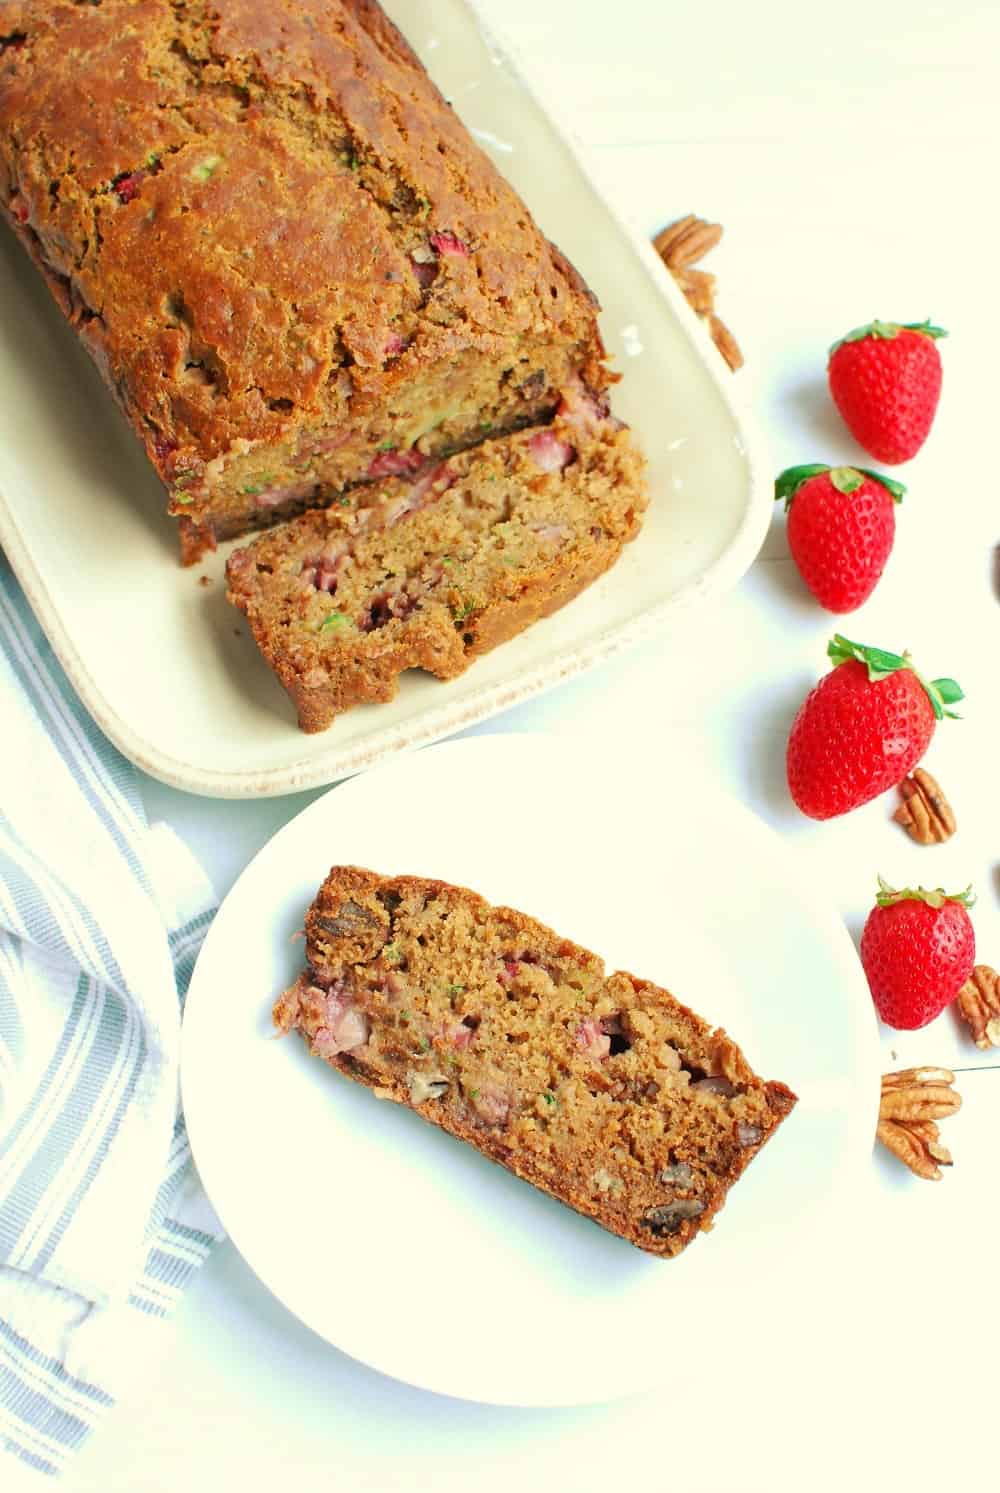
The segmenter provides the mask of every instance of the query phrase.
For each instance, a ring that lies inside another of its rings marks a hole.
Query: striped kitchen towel
[[[39,1484],[38,1474],[58,1474],[163,1335],[162,1324],[221,1231],[194,1177],[179,1101],[178,1063],[181,1008],[195,958],[212,915],[211,888],[189,853],[165,826],[146,824],[135,771],[94,726],[71,688],[0,553],[0,685],[3,779],[0,789],[0,1489]]]

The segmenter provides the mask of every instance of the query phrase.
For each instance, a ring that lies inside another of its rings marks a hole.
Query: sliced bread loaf
[[[322,505],[349,483],[413,469],[422,460],[552,416],[561,386],[576,373],[598,393],[609,383],[593,295],[475,141],[376,0],[282,0],[282,4],[5,0],[0,21],[0,220],[7,218],[97,365],[168,491],[185,559],[309,506]]]

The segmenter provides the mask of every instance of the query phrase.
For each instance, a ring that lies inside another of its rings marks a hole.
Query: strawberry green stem
[[[945,892],[940,888],[928,890],[921,887],[915,888],[893,889],[879,874],[878,883],[877,903],[881,907],[888,907],[906,900],[920,901],[938,910],[947,902],[958,903],[968,909],[974,905],[976,899],[971,885],[962,892],[951,894]]]
[[[863,340],[867,338],[890,340],[895,338],[903,329],[923,334],[935,340],[949,335],[946,330],[933,324],[928,318],[925,322],[905,324],[876,320],[853,329],[833,344],[828,352],[831,357],[843,344]]]
[[[869,680],[875,683],[902,669],[908,669],[913,672],[930,699],[936,719],[950,718],[959,719],[957,715],[945,707],[964,699],[964,694],[957,682],[948,677],[928,681],[913,667],[910,655],[905,652],[901,655],[851,641],[836,633],[828,645],[827,652],[835,667],[849,661],[859,661],[867,667]]]
[[[866,477],[882,485],[895,502],[901,502],[906,491],[905,484],[870,469],[847,466],[831,467],[827,464],[813,463],[786,468],[775,481],[775,500],[784,499],[787,512],[797,493],[804,483],[816,476],[829,474],[831,482],[839,492],[848,495],[858,490]]]

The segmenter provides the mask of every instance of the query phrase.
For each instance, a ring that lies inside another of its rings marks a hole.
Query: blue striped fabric
[[[174,900],[189,912],[170,927],[150,858],[162,829],[147,826],[135,771],[101,734],[79,703],[0,553],[0,690],[17,794],[0,808],[0,1447],[20,1475],[57,1475],[98,1423],[133,1366],[124,1361],[145,1325],[168,1318],[220,1233],[199,1192],[176,1096],[180,1015],[194,963],[214,910],[189,887],[171,888]],[[0,1489],[9,1483],[0,1454]]]

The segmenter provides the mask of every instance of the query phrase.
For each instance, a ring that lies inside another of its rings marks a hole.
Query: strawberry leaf
[[[865,664],[868,670],[868,677],[871,682],[876,682],[901,669],[910,667],[909,656],[891,653],[874,647],[853,642],[837,633],[828,645],[827,654],[836,666],[852,660]]]
[[[946,678],[927,681],[922,678],[919,680],[927,692],[933,706],[936,719],[946,718],[961,719],[955,712],[945,709],[946,705],[952,704],[964,699],[964,692],[954,679]]]
[[[932,324],[930,320],[928,319],[921,323],[911,324],[902,324],[901,329],[917,332],[928,336],[935,340],[949,336],[947,330]]]
[[[886,340],[894,338],[901,329],[900,324],[875,320],[867,324],[854,328],[838,340],[829,349],[830,358],[842,345],[870,338]]]
[[[897,480],[888,477],[871,469],[859,468],[857,470],[865,476],[883,486],[895,502],[901,502],[906,492],[906,486]]]
[[[913,667],[910,655],[905,652],[901,655],[854,642],[837,633],[827,646],[827,653],[835,667],[851,660],[861,662],[867,667],[869,680],[874,683],[901,669],[911,669],[930,699],[936,720],[946,718],[957,719],[961,718],[945,707],[964,698],[964,694],[957,682],[949,678],[928,681]]]
[[[813,463],[786,468],[775,481],[775,500],[785,499],[786,512],[800,487],[812,477],[824,474],[831,470],[827,464]]]
[[[880,340],[892,340],[903,330],[918,332],[935,339],[949,335],[945,330],[932,324],[929,319],[921,323],[905,324],[876,320],[853,329],[838,340],[830,347],[829,354],[831,358],[842,345],[870,338]]]
[[[824,463],[811,463],[791,467],[784,470],[775,481],[775,500],[784,500],[787,511],[800,488],[813,477],[829,473],[831,482],[838,491],[848,495],[858,490],[866,477],[882,485],[896,502],[901,501],[906,491],[904,484],[871,469],[846,466],[831,467]]]
[[[974,905],[976,899],[971,884],[962,892],[951,894],[947,893],[941,888],[930,890],[920,887],[895,890],[879,874],[878,883],[877,904],[881,907],[892,906],[906,900],[914,900],[921,901],[935,909],[939,909],[947,902],[956,902],[968,909]]]

